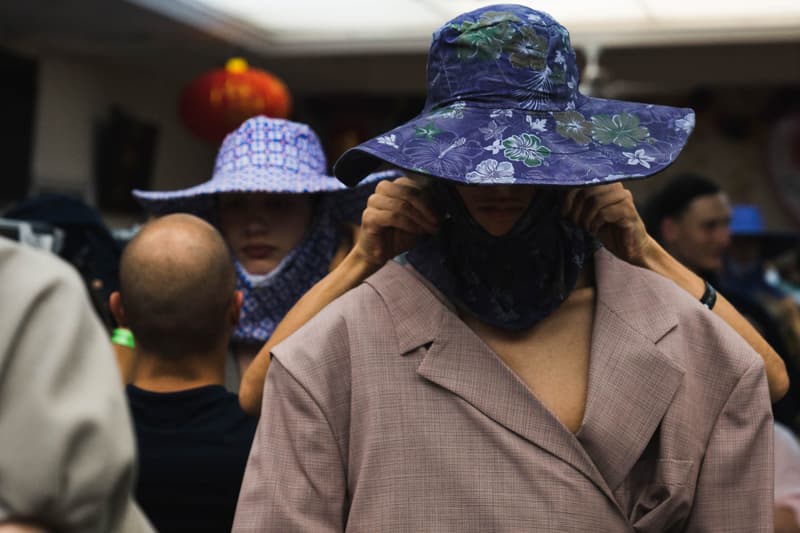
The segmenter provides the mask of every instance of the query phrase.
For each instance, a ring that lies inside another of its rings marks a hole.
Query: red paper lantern
[[[288,118],[291,106],[291,97],[285,84],[273,75],[259,69],[249,68],[247,62],[240,58],[233,58],[227,62],[225,69],[214,70],[197,78],[185,88],[180,98],[179,113],[182,121],[195,135],[219,145],[227,134],[234,130],[244,121],[254,116],[262,115],[278,118]]]

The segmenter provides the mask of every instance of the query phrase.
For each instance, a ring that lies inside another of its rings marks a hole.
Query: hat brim
[[[152,214],[161,215],[178,212],[194,214],[206,218],[209,210],[213,208],[215,195],[229,193],[315,194],[333,194],[340,193],[346,195],[351,191],[333,176],[320,175],[309,185],[306,179],[301,187],[300,181],[281,173],[273,173],[242,171],[236,171],[234,177],[223,172],[217,172],[212,180],[189,188],[173,191],[145,191],[135,189],[131,192],[143,208]],[[358,183],[358,187],[375,183],[383,179],[390,179],[401,175],[396,169],[369,174]]]
[[[694,126],[694,112],[690,109],[580,96],[575,109],[558,112],[531,111],[519,108],[503,108],[479,102],[463,101],[433,110],[427,110],[408,122],[347,151],[335,164],[334,173],[344,183],[353,184],[384,162],[403,169],[463,183],[482,184],[514,183],[559,186],[579,186],[642,178],[658,173],[673,162],[683,148]]]

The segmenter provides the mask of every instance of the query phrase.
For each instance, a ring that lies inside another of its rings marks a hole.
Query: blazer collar
[[[643,271],[616,258],[603,248],[594,255],[597,290],[586,407],[583,425],[577,434],[572,434],[536,399],[526,386],[484,342],[458,318],[442,295],[411,268],[391,262],[367,281],[383,298],[392,316],[401,355],[426,345],[428,350],[417,371],[420,376],[454,393],[503,426],[568,463],[589,478],[614,501],[612,492],[626,476],[652,437],[682,380],[683,369],[655,345],[677,326],[677,318],[666,301],[648,282],[654,274]]]
[[[660,349],[657,344],[678,326],[678,319],[668,299],[653,285],[663,285],[657,274],[640,269],[618,259],[604,248],[595,253],[597,299],[591,345],[591,357],[584,423],[576,435],[613,491],[621,483],[639,458],[658,427],[683,379],[684,370],[678,362]]]
[[[405,354],[433,341],[439,329],[443,314],[448,311],[449,304],[442,294],[411,267],[402,265],[392,260],[365,281],[369,285],[379,294],[391,315],[398,342],[399,354]]]

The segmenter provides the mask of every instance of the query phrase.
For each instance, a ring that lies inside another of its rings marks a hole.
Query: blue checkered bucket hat
[[[133,194],[144,208],[150,212],[158,215],[175,212],[188,212],[204,216],[212,206],[214,196],[221,193],[254,192],[297,194],[349,192],[340,181],[326,173],[327,162],[319,139],[315,132],[307,125],[286,120],[258,116],[245,121],[240,127],[225,138],[218,152],[212,178],[207,182],[185,189],[174,191],[150,191],[134,190]],[[382,172],[371,175],[361,183],[366,184],[398,175],[396,172]]]
[[[517,5],[494,5],[463,14],[442,26],[433,35],[427,66],[428,93],[423,112],[408,122],[346,152],[335,165],[335,175],[345,183],[352,185],[383,163],[461,183],[491,184],[506,183],[574,186],[604,183],[645,177],[661,171],[676,159],[694,126],[695,116],[691,109],[588,97],[578,92],[579,74],[568,31],[546,13]]]

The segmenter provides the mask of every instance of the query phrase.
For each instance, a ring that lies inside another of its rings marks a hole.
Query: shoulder
[[[9,340],[17,338],[26,331],[50,330],[70,324],[92,311],[83,282],[74,268],[53,254],[0,238],[0,315],[3,319],[0,323],[0,339]]]
[[[402,275],[402,267],[390,264],[385,266],[363,283],[333,301],[293,334],[273,348],[272,353],[294,378],[301,381],[311,373],[326,371],[345,373],[349,367],[351,357],[368,348],[370,344],[392,336],[393,320],[388,306],[383,284],[397,274]]]
[[[77,272],[67,263],[54,254],[16,243],[0,237],[0,274],[4,282],[0,287],[3,292],[11,292],[33,296],[46,289],[56,287],[83,292],[83,284]],[[13,283],[8,282],[13,279]]]
[[[611,256],[602,258],[599,262],[605,271],[599,275],[600,282],[605,281],[605,286],[599,289],[601,300],[609,306],[614,313],[656,344],[680,367],[703,375],[714,376],[718,380],[735,382],[750,368],[763,365],[762,359],[738,333],[715,313],[704,306],[694,297],[671,280],[651,271],[631,265]]]

